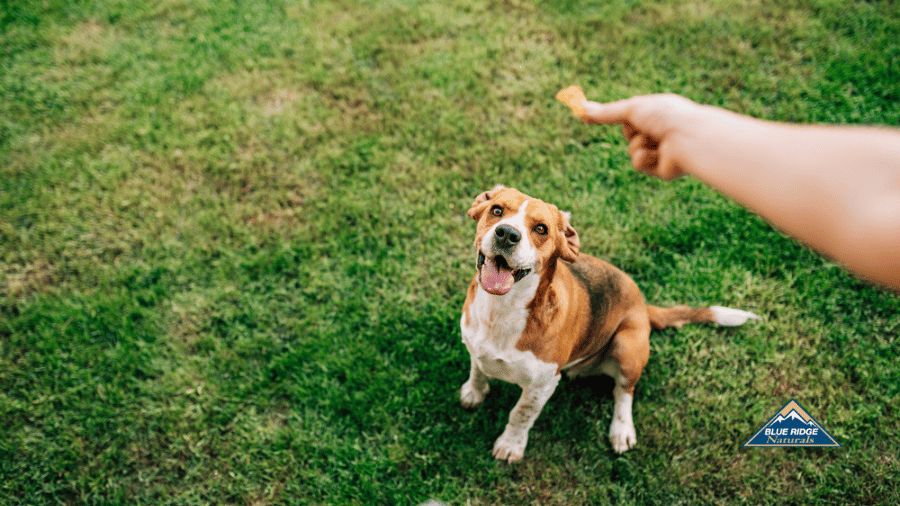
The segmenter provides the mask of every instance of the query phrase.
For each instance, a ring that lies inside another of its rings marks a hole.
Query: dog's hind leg
[[[609,434],[611,445],[616,453],[622,453],[632,448],[636,443],[636,433],[632,416],[632,406],[635,386],[649,357],[649,341],[650,325],[646,319],[636,318],[624,322],[618,329],[607,357],[601,364],[600,368],[603,373],[612,377],[615,381],[614,394],[615,406]]]

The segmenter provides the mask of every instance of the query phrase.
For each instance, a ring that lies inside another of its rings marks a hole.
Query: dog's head
[[[560,259],[573,263],[577,257],[580,245],[577,233],[569,223],[569,214],[561,211],[555,206],[523,194],[516,190],[499,185],[477,196],[467,214],[478,222],[475,240],[480,283],[489,294],[504,295],[512,289],[515,283],[531,275],[540,276]]]

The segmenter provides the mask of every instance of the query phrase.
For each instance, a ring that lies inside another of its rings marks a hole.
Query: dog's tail
[[[743,324],[749,319],[760,319],[760,317],[751,312],[719,306],[713,306],[706,308],[693,308],[686,306],[678,306],[667,308],[652,306],[647,306],[651,326],[655,329],[662,329],[668,327],[674,327],[679,328],[687,323],[714,323],[726,326],[737,326]]]

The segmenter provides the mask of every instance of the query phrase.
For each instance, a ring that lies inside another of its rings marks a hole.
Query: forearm
[[[710,107],[703,107],[703,113],[683,129],[678,129],[664,147],[684,171],[702,180],[758,213],[777,227],[823,253],[844,263],[861,275],[895,287],[900,287],[900,132],[867,128],[797,126],[761,121]]]

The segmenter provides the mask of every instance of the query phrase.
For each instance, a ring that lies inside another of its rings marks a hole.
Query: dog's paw
[[[511,429],[507,427],[503,434],[497,439],[494,445],[492,455],[497,460],[513,463],[520,461],[523,457],[528,438],[527,431],[523,432]]]
[[[612,446],[615,452],[620,454],[632,448],[636,443],[636,432],[633,424],[615,420],[611,424],[609,437]]]
[[[461,405],[466,409],[473,409],[478,407],[484,401],[489,390],[489,386],[486,385],[483,391],[476,388],[472,381],[467,381],[462,387],[460,393]]]

